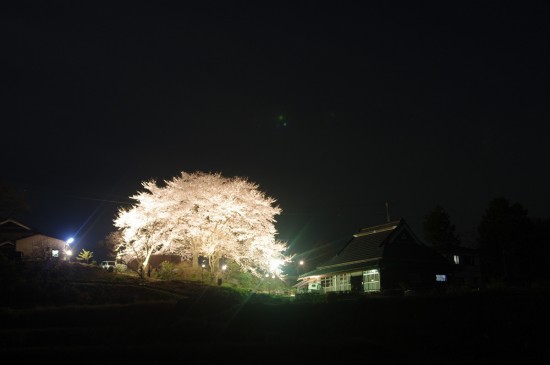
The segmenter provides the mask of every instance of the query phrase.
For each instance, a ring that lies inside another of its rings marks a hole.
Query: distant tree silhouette
[[[423,224],[424,235],[426,240],[434,247],[445,247],[457,245],[461,243],[460,239],[455,232],[455,226],[451,222],[450,217],[446,210],[439,205],[436,205],[435,209],[424,217]]]
[[[548,265],[548,259],[550,256],[550,219],[544,219],[534,218],[531,220],[532,224],[530,239],[529,269],[529,273],[531,276],[533,282],[541,283],[546,285],[550,285],[550,265]]]
[[[25,197],[21,190],[17,188],[5,179],[0,178],[0,218],[13,218],[17,219],[21,217],[20,216],[29,211],[29,207]]]
[[[532,225],[526,209],[519,203],[510,204],[509,200],[503,197],[497,197],[491,201],[482,218],[478,227],[479,243],[482,277],[485,284],[492,282],[507,283],[522,281],[528,279],[529,270],[530,238]]]

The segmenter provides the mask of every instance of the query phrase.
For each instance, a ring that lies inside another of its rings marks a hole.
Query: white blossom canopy
[[[227,178],[218,173],[208,173],[200,172],[190,173],[182,172],[179,176],[165,182],[164,186],[158,186],[154,180],[142,182],[144,190],[131,197],[136,202],[130,209],[120,209],[114,221],[115,226],[122,231],[124,240],[118,247],[120,254],[127,258],[133,258],[146,265],[151,254],[171,252],[179,254],[183,259],[194,260],[200,255],[208,258],[211,270],[216,270],[221,259],[234,261],[243,271],[248,271],[258,276],[268,273],[282,277],[281,266],[291,261],[291,257],[285,256],[286,244],[276,239],[275,216],[281,213],[281,208],[275,205],[276,200],[260,191],[258,185],[240,177]]]

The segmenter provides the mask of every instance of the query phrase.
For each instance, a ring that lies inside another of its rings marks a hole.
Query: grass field
[[[533,363],[548,358],[549,293],[542,291],[500,292],[476,292],[458,295],[402,296],[347,296],[319,297],[313,302],[302,298],[274,297],[191,282],[141,280],[131,276],[115,275],[93,268],[74,266],[61,275],[52,268],[46,278],[43,271],[31,279],[29,272],[13,275],[16,284],[7,284],[4,274],[2,290],[5,300],[0,310],[0,354],[4,364],[21,364],[37,360],[53,359],[57,362],[85,363],[148,363],[163,362],[215,364],[219,361],[261,364],[325,363],[358,361],[362,363],[386,363],[489,364],[512,360]],[[38,294],[28,292],[34,288]]]

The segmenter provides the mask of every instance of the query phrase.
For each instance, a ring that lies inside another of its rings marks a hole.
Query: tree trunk
[[[196,251],[196,246],[194,240],[192,239],[191,238],[190,245],[192,253],[192,268],[196,270],[197,269],[199,268],[199,255],[197,249]]]

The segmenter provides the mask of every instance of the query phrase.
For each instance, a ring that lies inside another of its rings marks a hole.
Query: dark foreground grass
[[[234,360],[250,363],[300,363],[306,361],[350,360],[358,357],[367,362],[388,363],[398,362],[451,364],[476,363],[493,363],[506,360],[539,361],[548,357],[547,335],[549,299],[548,294],[529,294],[515,295],[494,293],[452,297],[410,297],[366,298],[335,302],[267,304],[244,298],[240,301],[206,296],[169,301],[99,306],[57,307],[39,309],[1,310],[0,351],[3,357],[17,359],[14,364],[46,355],[74,359],[107,357],[112,361],[145,361],[194,358],[193,363],[209,363],[213,361]]]
[[[378,296],[337,296],[304,300],[277,299],[213,286],[179,282],[144,282],[107,278],[87,280],[79,276],[77,281],[64,278],[48,278],[49,285],[59,287],[67,302],[63,303],[44,299],[34,302],[11,299],[12,303],[20,304],[0,307],[0,359],[2,364],[60,363],[131,364],[189,363],[214,364],[221,362],[259,364],[365,363],[380,364],[493,364],[503,362],[541,363],[549,359],[548,334],[550,295],[546,292],[477,292],[458,295]]]

